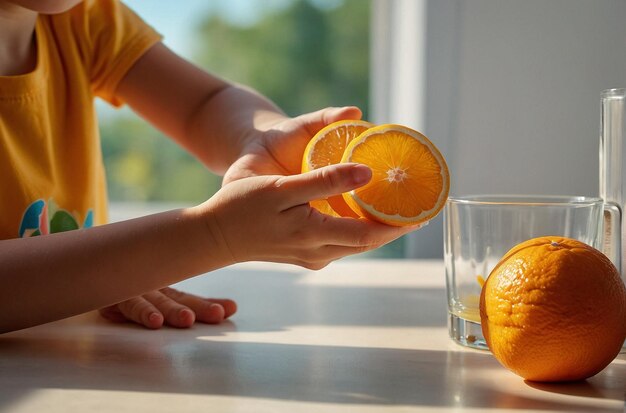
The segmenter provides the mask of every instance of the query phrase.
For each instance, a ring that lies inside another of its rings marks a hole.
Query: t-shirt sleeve
[[[85,39],[88,52],[86,63],[94,94],[116,106],[121,106],[124,102],[114,95],[118,84],[132,66],[145,52],[162,39],[161,35],[152,28],[124,4],[117,0],[87,0],[83,3]]]

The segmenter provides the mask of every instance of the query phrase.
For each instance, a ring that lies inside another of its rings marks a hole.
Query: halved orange
[[[343,120],[332,123],[321,129],[309,142],[304,152],[302,163],[302,172],[306,172],[326,166],[339,163],[349,142],[355,138],[364,131],[374,126],[373,124],[362,120]],[[346,204],[341,195],[336,195],[326,199],[310,201],[310,205],[315,208],[324,213],[335,216],[344,216],[357,217],[354,211]]]
[[[443,207],[448,196],[450,182],[447,164],[440,152],[426,136],[412,129],[400,125],[388,124],[369,128],[348,144],[341,162],[354,162],[367,165],[372,169],[373,175],[369,183],[359,188],[343,194],[344,200],[358,215],[391,225],[399,226],[414,225],[428,221],[437,215]]]

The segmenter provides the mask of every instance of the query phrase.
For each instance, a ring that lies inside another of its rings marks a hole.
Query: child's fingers
[[[323,268],[331,262],[344,257],[372,250],[375,246],[352,246],[330,245],[326,245],[310,250],[306,254],[302,255],[300,260],[296,260],[292,263],[313,270],[318,270]]]
[[[412,227],[398,227],[382,224],[364,219],[342,218],[328,217],[323,224],[315,227],[315,235],[325,244],[339,246],[363,248],[377,248],[416,229]]]
[[[226,319],[230,317],[234,314],[235,314],[237,310],[237,306],[236,302],[230,299],[207,298],[202,298],[206,301],[207,301],[221,305],[224,309],[225,313],[224,318]]]
[[[170,298],[166,295],[159,291],[154,291],[143,295],[143,297],[158,309],[164,317],[167,324],[174,327],[181,328],[187,328],[193,325],[196,316],[193,310],[186,306]]]
[[[221,322],[236,312],[236,305],[234,301],[226,299],[213,299],[200,297],[195,295],[183,292],[168,287],[160,290],[165,295],[173,300],[190,308],[196,315],[197,320],[205,323],[216,324]]]
[[[160,328],[163,324],[164,319],[162,314],[151,302],[140,296],[139,297],[135,297],[120,303],[117,306],[119,310],[127,319],[143,325],[148,328],[155,329]]]
[[[344,257],[368,251],[374,247],[366,246],[355,247],[353,246],[324,245],[316,250],[310,252],[310,256],[305,260],[297,264],[306,268],[317,270],[321,269],[328,265],[331,262]]]
[[[159,291],[155,291],[125,301],[114,306],[107,307],[100,310],[102,316],[112,321],[120,322],[129,320],[153,329],[160,328],[164,322],[173,327],[184,328],[190,327],[196,320],[213,324],[219,323],[236,312],[237,307],[234,301],[227,299],[206,299],[178,291],[168,287]]]
[[[121,312],[118,308],[117,304],[99,309],[99,312],[101,316],[112,322],[121,323],[128,322],[128,320]]]
[[[304,127],[313,134],[315,133],[324,127],[336,121],[348,119],[360,119],[362,115],[361,111],[358,107],[352,106],[347,106],[345,107],[329,107],[313,112],[301,115],[296,119],[303,124]]]
[[[281,188],[285,188],[284,195],[285,208],[289,208],[296,205],[303,204],[316,199],[324,199],[332,195],[340,194],[361,186],[369,182],[372,176],[372,172],[370,168],[365,165],[351,163],[347,164],[336,164],[317,169],[303,174],[280,177],[275,184]]]

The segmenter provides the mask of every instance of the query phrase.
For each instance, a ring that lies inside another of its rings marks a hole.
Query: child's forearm
[[[281,110],[269,100],[253,90],[227,82],[189,63],[159,43],[146,52],[132,67],[117,87],[116,96],[126,102],[145,119],[171,137],[196,156],[206,165],[215,172],[222,173],[237,159],[246,143],[268,120],[285,117]]]
[[[229,85],[200,105],[191,120],[186,135],[189,149],[206,165],[218,173],[222,173],[239,157],[244,146],[257,137],[257,132],[267,130],[269,125],[274,124],[277,119],[283,119],[287,116],[270,101],[252,89],[237,85]]]
[[[232,263],[232,257],[214,239],[207,225],[206,216],[201,215],[198,208],[177,210],[104,226],[23,239],[0,240],[0,314],[0,332],[15,330],[82,313],[116,303],[126,299]]]

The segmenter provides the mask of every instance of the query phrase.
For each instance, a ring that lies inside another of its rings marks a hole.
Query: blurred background
[[[599,94],[606,89],[626,86],[626,1],[616,0],[385,0],[191,0],[154,3],[137,0],[124,1],[165,37],[166,45],[198,65],[231,80],[248,84],[270,97],[291,116],[328,106],[357,105],[364,110],[364,118],[376,123],[401,123],[424,132],[441,150],[449,164],[452,182],[451,195],[502,193],[598,195]],[[221,180],[127,109],[115,110],[99,103],[103,151],[107,170],[112,219],[118,220],[174,207],[201,203],[219,188]],[[427,227],[365,256],[396,258],[409,257],[438,258],[442,256],[442,215]]]

